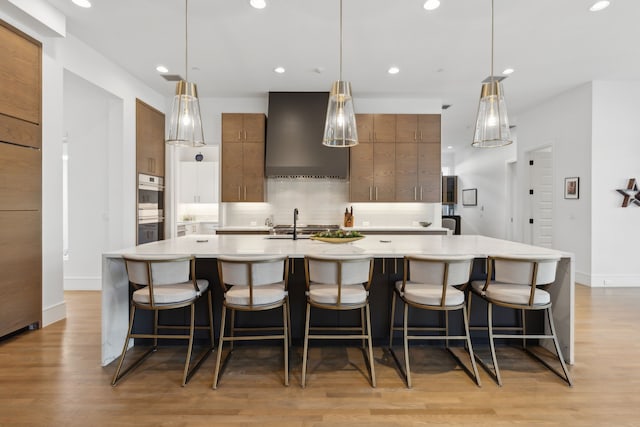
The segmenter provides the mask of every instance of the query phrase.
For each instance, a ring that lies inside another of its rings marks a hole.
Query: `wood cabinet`
[[[264,202],[264,182],[265,128],[266,118],[264,114],[250,114],[222,113],[222,158],[221,162],[222,176],[222,202]]]
[[[351,148],[350,191],[350,201],[355,202],[371,201],[398,202],[425,202],[436,203],[440,201],[440,171],[441,167],[440,152],[440,115],[416,115],[362,114],[357,116],[357,121],[360,144]]]
[[[437,114],[422,114],[418,115],[412,114],[400,114],[396,116],[396,142],[424,142],[441,143],[441,115]]]
[[[157,176],[164,177],[165,171],[165,114],[159,111],[138,99],[136,101],[136,156],[137,172]]]
[[[0,337],[27,327],[40,327],[42,320],[42,217],[41,198],[42,194],[41,119],[41,44],[0,20],[0,49],[3,53],[0,63],[0,272]]]
[[[218,199],[217,195],[216,180],[214,174],[214,164],[211,162],[204,162],[184,161],[180,163],[180,190],[179,199],[181,203],[217,203]]]
[[[396,115],[392,114],[356,114],[356,122],[359,142],[395,142],[396,128]]]
[[[2,49],[2,59],[0,63],[0,112],[5,115],[36,124],[41,124],[41,44],[35,40],[7,24],[0,22],[0,45]]]
[[[350,200],[354,202],[385,201],[394,201],[394,195],[395,191],[394,180],[395,169],[394,165],[395,151],[395,143],[377,142],[375,143],[361,143],[351,148],[350,159]]]

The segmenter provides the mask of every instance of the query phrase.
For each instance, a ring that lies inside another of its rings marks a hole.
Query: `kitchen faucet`
[[[294,208],[293,217],[293,240],[297,240],[297,225],[298,213],[299,213],[297,208]]]

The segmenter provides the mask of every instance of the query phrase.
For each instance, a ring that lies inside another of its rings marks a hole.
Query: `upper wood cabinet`
[[[0,44],[2,51],[2,60],[0,60],[0,75],[2,81],[0,85],[0,113],[12,117],[36,124],[41,124],[41,44],[36,40],[0,21]]]
[[[157,176],[164,177],[165,167],[165,114],[159,111],[138,99],[136,101],[136,155],[137,172]]]
[[[435,203],[440,201],[441,145],[440,140],[440,115],[418,115],[362,114],[357,116],[358,134],[361,144],[351,148],[350,191],[350,201],[355,202],[369,201],[402,202],[426,202]]]
[[[222,118],[222,141],[231,142],[260,142],[264,143],[265,139],[265,126],[266,122],[264,114],[223,113]]]
[[[356,114],[356,122],[359,142],[395,142],[396,126],[396,115],[390,114]]]
[[[420,115],[406,114],[396,115],[396,142],[426,142],[441,143],[441,115],[437,114],[424,114]]]
[[[264,114],[250,114],[222,113],[222,152],[221,167],[222,173],[221,202],[263,202],[265,198],[264,160],[265,152],[265,130],[266,118]]]

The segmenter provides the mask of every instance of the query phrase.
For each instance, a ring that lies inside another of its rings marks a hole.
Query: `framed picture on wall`
[[[564,181],[564,199],[579,199],[579,177],[567,177]]]
[[[473,188],[475,189],[463,189],[462,192],[462,202],[463,206],[476,206],[477,204],[477,189]]]

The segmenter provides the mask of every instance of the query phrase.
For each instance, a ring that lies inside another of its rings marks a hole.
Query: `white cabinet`
[[[200,162],[184,161],[180,163],[180,192],[179,199],[181,203],[217,203],[218,199],[214,163],[212,162]]]

